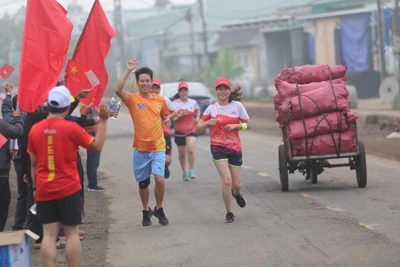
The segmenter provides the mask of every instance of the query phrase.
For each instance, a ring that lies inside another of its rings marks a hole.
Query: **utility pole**
[[[380,66],[381,80],[385,78],[387,76],[386,73],[386,66],[385,55],[384,36],[384,32],[383,28],[384,22],[384,17],[382,13],[381,2],[381,0],[377,0],[377,12],[378,26],[378,30],[379,50],[379,58]]]
[[[196,73],[195,60],[194,40],[193,31],[193,15],[191,10],[190,7],[187,11],[186,15],[186,19],[189,23],[190,29],[190,40],[191,54],[192,72],[192,79],[193,79]]]
[[[117,43],[119,47],[119,57],[120,69],[121,73],[117,73],[119,77],[125,68],[125,60],[126,62],[125,54],[125,50],[124,35],[123,30],[122,15],[122,11],[121,0],[114,0],[114,16],[115,30],[116,30],[118,34],[117,39]]]
[[[394,14],[392,14],[393,21],[392,22],[392,46],[394,49],[395,56],[397,63],[397,79],[400,85],[400,56],[399,58],[400,51],[399,47],[400,41],[399,22],[399,0],[394,0]]]
[[[199,0],[200,15],[202,22],[202,31],[203,39],[204,51],[205,65],[208,66],[210,65],[209,55],[208,51],[207,36],[207,27],[205,19],[204,10],[204,0]]]

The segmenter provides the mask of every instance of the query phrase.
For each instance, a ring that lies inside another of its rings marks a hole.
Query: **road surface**
[[[104,194],[110,204],[108,210],[112,222],[108,231],[105,266],[400,266],[400,163],[367,155],[368,184],[366,189],[357,189],[355,172],[345,168],[328,169],[321,175],[317,185],[313,185],[298,173],[290,175],[290,192],[286,193],[280,191],[277,156],[277,149],[282,140],[278,137],[259,134],[249,131],[241,132],[243,148],[243,192],[248,204],[243,210],[234,203],[233,211],[237,217],[234,224],[224,224],[225,212],[221,194],[221,182],[210,156],[208,136],[199,136],[196,148],[196,169],[198,178],[194,181],[184,182],[181,178],[181,173],[177,157],[177,147],[173,144],[173,160],[170,179],[166,180],[165,212],[171,222],[167,227],[160,226],[155,218],[151,227],[142,227],[142,209],[137,185],[134,181],[132,162],[133,151],[131,147],[133,139],[132,123],[129,114],[122,112],[117,120],[110,120],[107,141],[102,154],[101,169],[109,178],[102,183],[107,189]],[[155,202],[152,192],[149,206],[154,207]],[[154,181],[149,187],[154,188]]]

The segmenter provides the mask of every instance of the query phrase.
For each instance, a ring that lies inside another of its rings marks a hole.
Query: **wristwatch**
[[[32,186],[31,190],[32,188],[32,191],[36,191],[36,187]]]

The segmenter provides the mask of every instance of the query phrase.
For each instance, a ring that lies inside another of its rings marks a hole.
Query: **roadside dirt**
[[[400,161],[400,139],[386,139],[386,136],[390,134],[393,131],[385,129],[381,130],[377,127],[371,126],[365,126],[363,119],[365,117],[360,116],[358,123],[358,138],[364,142],[367,153],[389,159]],[[266,103],[244,103],[252,122],[252,130],[256,132],[278,136],[281,136],[281,131],[278,124],[275,120],[277,113],[274,109],[272,104]],[[353,109],[353,113],[357,115],[357,109]]]

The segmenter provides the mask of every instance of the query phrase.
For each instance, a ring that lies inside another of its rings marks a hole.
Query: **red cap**
[[[219,78],[221,79],[217,80],[216,84],[216,88],[221,85],[224,85],[228,87],[229,88],[231,88],[231,84],[229,80],[225,78]]]
[[[158,85],[156,86],[161,87],[161,84],[159,80],[153,80],[153,85]]]
[[[182,89],[189,89],[187,84],[188,83],[183,82],[179,83],[178,87],[178,91]]]

